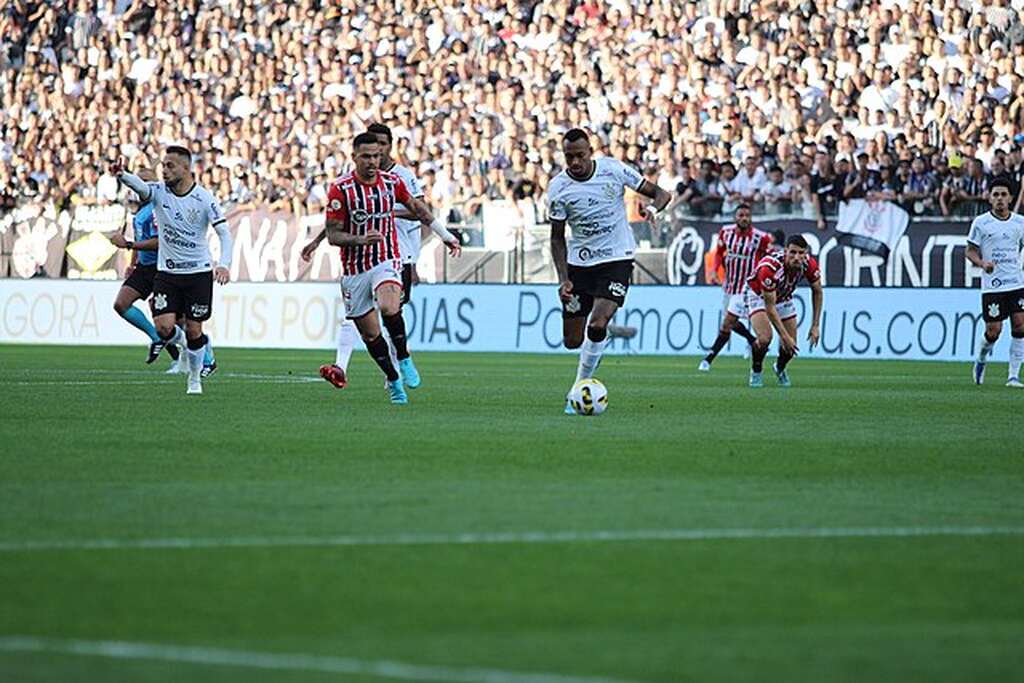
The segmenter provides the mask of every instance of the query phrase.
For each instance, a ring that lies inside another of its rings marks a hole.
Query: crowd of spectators
[[[7,0],[0,16],[0,189],[5,207],[26,199],[67,203],[115,201],[119,188],[106,169],[121,154],[135,167],[156,164],[162,145],[185,143],[197,153],[201,179],[228,205],[260,204],[298,212],[319,209],[327,181],[346,167],[349,140],[373,121],[384,121],[396,132],[397,156],[423,177],[431,204],[450,218],[472,222],[490,199],[534,200],[541,212],[548,179],[560,169],[559,134],[576,125],[593,130],[600,152],[627,160],[677,195],[676,210],[704,215],[726,211],[739,200],[754,201],[758,211],[825,217],[844,199],[867,196],[898,200],[914,213],[969,214],[976,210],[991,176],[1024,173],[1024,0],[393,0],[385,3],[344,0],[182,0]]]

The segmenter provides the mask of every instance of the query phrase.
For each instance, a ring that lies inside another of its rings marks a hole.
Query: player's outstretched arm
[[[125,239],[123,235],[119,233],[110,238],[111,243],[118,248],[128,249],[134,252],[143,251],[157,251],[159,239],[155,237],[142,241],[134,242]],[[133,253],[133,260],[135,256]]]
[[[300,253],[302,260],[307,262],[311,261],[313,254],[326,236],[327,232],[325,227],[308,243],[303,248]]]
[[[461,244],[458,238],[447,229],[432,213],[428,205],[422,199],[413,197],[406,204],[413,214],[415,219],[428,226],[433,232],[439,236],[442,241],[448,248],[450,255],[457,257],[461,254]]]
[[[123,160],[119,159],[112,164],[110,169],[120,182],[136,193],[140,200],[147,203],[152,197],[152,190],[146,182],[136,175],[131,173],[126,170]]]
[[[818,344],[820,337],[820,323],[823,306],[823,288],[820,276],[816,281],[811,283],[812,297],[812,323],[808,334],[809,346],[812,350]]]
[[[664,210],[671,201],[672,197],[670,193],[654,183],[644,180],[636,191],[640,194],[653,200],[652,204],[644,208],[643,211],[649,221],[653,221],[657,214]]]

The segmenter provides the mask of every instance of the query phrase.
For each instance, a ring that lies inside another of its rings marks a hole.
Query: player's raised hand
[[[122,157],[117,157],[110,165],[110,171],[113,175],[118,176],[126,171],[126,165]]]
[[[818,343],[820,338],[820,331],[818,325],[812,325],[808,333],[809,348],[813,350]]]
[[[364,237],[364,245],[371,245],[377,243],[382,243],[384,239],[383,234],[376,230],[368,230],[363,237]]]
[[[573,288],[572,282],[570,280],[566,280],[560,283],[558,292],[560,300],[564,303],[568,303],[571,299]]]
[[[214,270],[214,280],[221,285],[226,285],[230,279],[230,273],[229,269],[223,266],[217,266]]]
[[[320,243],[318,240],[313,240],[303,247],[300,253],[301,259],[305,262],[311,262],[313,254],[314,254]]]
[[[462,250],[461,243],[457,237],[453,237],[450,241],[445,241],[444,243],[448,250],[450,256],[455,257],[460,257]]]

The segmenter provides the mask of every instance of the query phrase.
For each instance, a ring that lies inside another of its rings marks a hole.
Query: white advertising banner
[[[826,288],[821,347],[801,356],[847,358],[967,360],[974,356],[982,328],[979,291],[960,289],[885,288]],[[405,313],[411,348],[423,350],[503,352],[557,352],[561,350],[561,316],[554,285],[437,285],[418,286]],[[331,349],[344,312],[338,285],[331,283],[299,282],[291,283],[236,283],[214,287],[213,317],[206,329],[219,347]],[[112,305],[119,282],[0,279],[0,342],[67,344],[144,344],[146,339],[113,312]],[[638,328],[635,339],[612,341],[612,352],[702,355],[715,339],[719,323],[721,291],[718,287],[634,286],[629,292],[626,305],[613,322]],[[803,288],[797,294],[801,341],[806,337],[810,311],[809,289]],[[727,352],[739,353],[741,340],[735,336]],[[1000,341],[996,353],[1005,353],[1008,331]]]

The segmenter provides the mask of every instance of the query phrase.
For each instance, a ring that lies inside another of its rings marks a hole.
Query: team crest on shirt
[[[195,208],[191,208],[186,211],[186,221],[192,224],[198,223],[200,214],[199,210]]]
[[[167,306],[167,299],[165,294],[161,293],[154,296],[154,310],[164,310]]]
[[[1000,313],[1000,307],[998,303],[991,303],[988,308],[988,315],[992,318],[999,317]]]
[[[603,187],[604,193],[609,199],[615,199],[618,195],[618,186],[614,183],[605,183]]]
[[[338,199],[333,199],[330,203],[330,208],[335,211],[340,209],[341,207],[341,201]]]

